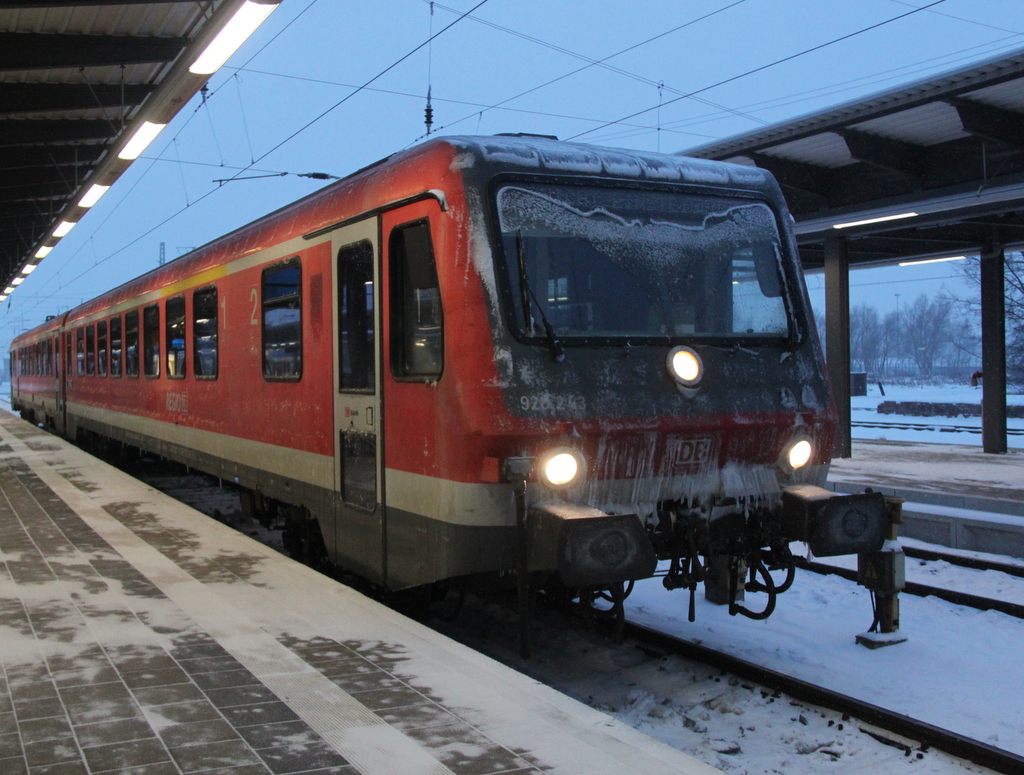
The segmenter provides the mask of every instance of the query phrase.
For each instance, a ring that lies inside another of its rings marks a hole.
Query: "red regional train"
[[[105,439],[149,451],[237,484],[250,508],[283,514],[292,548],[323,551],[332,563],[393,591],[489,573],[519,578],[521,598],[528,579],[557,578],[565,588],[611,590],[618,601],[625,583],[654,575],[657,560],[668,560],[665,587],[691,589],[709,575],[727,590],[732,613],[765,617],[792,576],[791,540],[808,541],[817,556],[877,550],[888,521],[880,494],[834,495],[822,489],[837,423],[784,199],[770,174],[758,168],[519,136],[439,138],[398,153],[46,322],[12,342],[12,407],[72,440]],[[744,587],[770,594],[765,610],[751,612],[737,602]],[[768,570],[785,568],[791,574],[781,585]]]

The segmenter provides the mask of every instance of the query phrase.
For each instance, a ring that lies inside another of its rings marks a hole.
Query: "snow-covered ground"
[[[961,426],[976,429],[974,433],[968,431],[952,432],[937,430],[913,430],[852,427],[852,437],[856,439],[902,441],[970,445],[981,446],[981,417],[921,417],[901,415],[879,414],[876,407],[884,401],[904,402],[909,401],[944,403],[964,403],[981,404],[982,388],[961,384],[925,385],[896,385],[883,382],[880,390],[878,383],[868,383],[868,396],[851,398],[851,421],[858,422],[911,423],[916,425]],[[1024,435],[1008,435],[1008,447],[1024,448]],[[1024,405],[1024,394],[1007,394],[1007,405]],[[1008,429],[1024,430],[1024,418],[1009,418],[1007,424]]]
[[[848,580],[802,572],[791,589],[780,597],[776,612],[764,623],[727,615],[727,610],[698,598],[695,624],[686,621],[688,592],[665,592],[658,578],[639,583],[627,603],[627,619],[969,736],[997,747],[1024,755],[1024,674],[1016,668],[1024,635],[1024,621],[1001,614],[967,609],[932,598],[901,597],[901,631],[909,637],[905,643],[873,651],[856,644],[855,635],[867,629],[872,617],[869,593]],[[909,752],[880,743],[865,731],[878,731],[864,723],[778,695],[751,683],[681,657],[652,654],[629,641],[618,646],[597,632],[567,625],[562,614],[540,611],[532,661],[522,662],[515,653],[515,617],[495,606],[474,606],[463,621],[438,628],[658,739],[730,773],[803,775],[906,772],[951,775],[989,770],[957,760],[935,750]],[[936,563],[907,562],[909,579],[938,583],[978,595],[999,594],[1014,600],[1024,596],[1024,580]],[[753,608],[760,602],[752,596],[748,603]]]

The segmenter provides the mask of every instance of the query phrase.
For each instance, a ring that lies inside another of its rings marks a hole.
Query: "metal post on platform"
[[[851,436],[850,379],[851,366],[849,296],[849,262],[846,237],[830,235],[825,241],[824,258],[826,302],[826,357],[828,373],[837,409],[838,421],[833,457],[850,458],[852,453]]]
[[[1005,341],[1005,256],[1003,246],[993,246],[980,255],[982,360],[982,430],[983,452],[1001,454],[1007,452],[1006,356]]]
[[[899,591],[905,587],[905,555],[898,539],[899,526],[902,520],[902,507],[905,499],[887,496],[886,501],[889,523],[889,529],[881,550],[858,555],[858,583],[871,591],[874,607],[874,620],[869,631],[856,636],[856,642],[871,649],[875,649],[904,642],[908,638],[900,632]]]

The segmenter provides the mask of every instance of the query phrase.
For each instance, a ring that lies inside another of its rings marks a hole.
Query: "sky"
[[[548,0],[379,0],[371,4],[344,0],[283,0],[279,8],[211,80],[205,102],[198,95],[0,309],[0,346],[12,336],[157,266],[161,243],[169,260],[320,188],[324,182],[298,176],[313,171],[340,177],[424,139],[425,94],[431,88],[435,134],[539,133],[615,147],[676,153],[1024,47],[1024,3],[1014,0],[712,0],[567,3]],[[957,281],[948,278],[920,286],[904,281],[913,274],[947,278],[957,274],[949,263],[927,268],[858,271],[851,278],[851,306],[870,299],[885,312],[895,308],[895,292],[904,302]]]

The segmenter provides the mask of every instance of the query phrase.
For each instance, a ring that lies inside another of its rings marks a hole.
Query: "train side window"
[[[136,309],[125,314],[125,375],[135,377],[139,376],[139,314]]]
[[[76,350],[77,376],[85,376],[85,350],[84,327],[79,327],[76,332]]]
[[[390,294],[390,318],[391,322],[390,345],[392,374],[398,379],[416,381],[430,381],[438,379],[443,371],[444,349],[443,317],[440,292],[428,220],[397,227],[392,231],[389,244],[391,289]]]
[[[299,380],[302,374],[301,266],[297,257],[264,270],[262,278],[263,364],[264,378],[271,380]]]
[[[158,377],[160,373],[160,316],[158,304],[152,304],[143,309],[142,333],[143,341],[143,370],[146,377]]]
[[[194,373],[197,378],[206,379],[216,379],[218,372],[218,294],[216,286],[195,291],[192,298],[193,314],[193,347]]]
[[[109,320],[110,347],[110,373],[111,377],[120,377],[122,368],[122,341],[121,337],[122,331],[121,318],[119,314]]]
[[[106,376],[107,372],[108,352],[107,321],[100,321],[96,324],[97,338],[97,372],[98,376]]]
[[[338,264],[340,319],[339,345],[340,349],[339,390],[375,390],[375,341],[373,295],[373,249],[370,241],[362,241],[342,248],[339,252]]]
[[[54,357],[56,348],[57,352],[57,356],[59,359],[59,339],[56,337],[47,341],[47,375],[51,376],[55,373],[54,366],[56,362]]]
[[[85,329],[86,345],[85,343],[86,375],[91,376],[95,375],[95,330],[93,324],[89,324]]]
[[[185,300],[183,295],[167,299],[165,311],[166,321],[167,373],[169,378],[183,378],[186,373],[185,328]]]
[[[73,359],[74,357],[72,343],[72,334],[69,330],[65,335],[66,373],[67,377],[71,377],[73,366]]]

